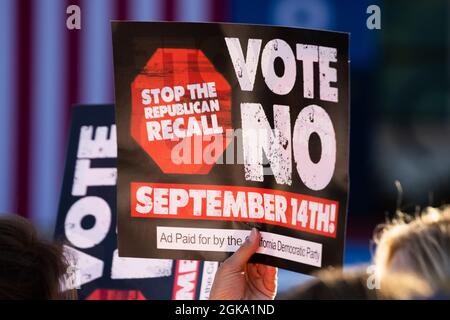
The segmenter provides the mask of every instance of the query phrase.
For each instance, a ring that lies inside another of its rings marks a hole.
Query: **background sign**
[[[55,237],[65,243],[65,250],[71,264],[69,272],[72,278],[66,281],[66,288],[79,288],[78,293],[80,299],[207,299],[217,267],[217,263],[186,260],[123,258],[118,256],[116,225],[116,184],[117,176],[116,161],[117,155],[116,130],[113,105],[83,105],[74,108],[63,186],[56,228]]]

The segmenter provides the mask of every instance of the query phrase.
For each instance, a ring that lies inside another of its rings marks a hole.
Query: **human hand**
[[[253,228],[249,237],[242,246],[219,267],[211,290],[210,300],[265,300],[274,299],[277,291],[277,268],[261,264],[248,263],[249,258],[258,250],[261,235],[257,229]]]

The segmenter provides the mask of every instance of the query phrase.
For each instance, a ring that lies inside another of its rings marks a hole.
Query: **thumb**
[[[251,257],[257,251],[259,247],[260,235],[259,231],[255,228],[253,228],[249,236],[242,246],[229,258],[228,258],[226,262],[228,266],[234,269],[243,270]]]

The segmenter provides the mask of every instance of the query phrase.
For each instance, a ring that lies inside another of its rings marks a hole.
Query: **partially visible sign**
[[[117,174],[116,163],[117,153],[116,130],[113,105],[83,105],[74,108],[70,138],[67,154],[65,172],[55,233],[55,237],[65,243],[65,252],[71,264],[68,272],[70,281],[65,281],[66,289],[78,288],[79,299],[191,299],[208,299],[212,273],[208,272],[204,282],[202,275],[206,270],[202,263],[195,261],[174,261],[170,259],[119,258],[117,247],[116,216],[116,186]],[[211,263],[217,268],[216,262],[207,262],[207,269],[212,270]]]

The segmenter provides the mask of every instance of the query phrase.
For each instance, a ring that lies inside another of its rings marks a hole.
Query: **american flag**
[[[53,232],[60,192],[71,110],[71,106],[78,103],[89,104],[114,102],[112,48],[110,20],[135,20],[150,21],[154,20],[179,21],[228,21],[231,2],[218,0],[12,0],[0,0],[0,155],[0,212],[17,213],[31,219],[40,231],[50,236]],[[69,30],[66,26],[66,8],[71,5],[78,5],[81,10],[81,30]]]

